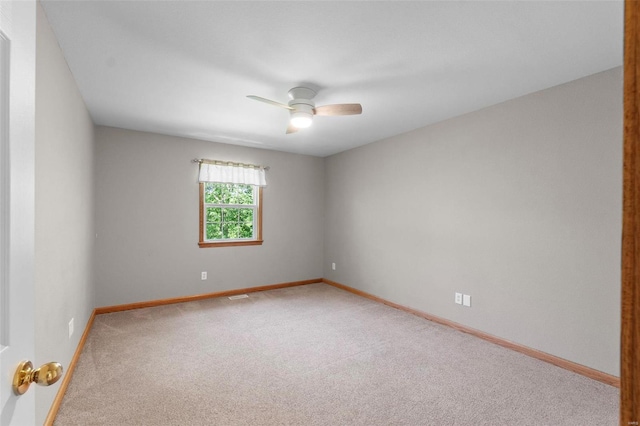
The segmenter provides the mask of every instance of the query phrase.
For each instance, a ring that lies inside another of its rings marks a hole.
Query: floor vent
[[[246,298],[250,297],[246,294],[242,294],[240,295],[236,295],[228,297],[229,300],[233,300]]]

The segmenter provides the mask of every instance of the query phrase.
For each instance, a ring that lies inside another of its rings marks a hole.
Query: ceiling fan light
[[[312,125],[312,114],[305,112],[299,111],[291,113],[291,119],[290,121],[291,125],[297,128],[306,128]]]

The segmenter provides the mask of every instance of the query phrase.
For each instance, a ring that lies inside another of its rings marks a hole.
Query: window
[[[207,182],[200,182],[200,236],[199,247],[237,246],[242,245],[262,245],[262,235],[261,231],[262,219],[261,203],[262,199],[262,187],[248,184],[238,184]]]
[[[213,247],[251,245],[262,245],[262,187],[266,185],[265,172],[269,167],[241,163],[225,162],[214,160],[194,159],[193,162],[199,163],[199,190],[200,194],[199,247]]]

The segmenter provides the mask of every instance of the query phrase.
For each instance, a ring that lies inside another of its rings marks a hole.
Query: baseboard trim
[[[322,277],[314,279],[283,283],[238,289],[196,295],[171,298],[126,304],[109,306],[96,308],[96,314],[102,314],[144,308],[202,300],[211,298],[224,297],[247,293],[257,292],[297,286],[323,282]]]
[[[96,314],[96,310],[94,309],[87,323],[84,331],[81,337],[75,352],[67,368],[62,380],[61,384],[51,406],[43,426],[52,426],[56,417],[64,396],[69,385],[73,373],[76,367],[79,357],[82,352],[89,333],[92,327]]]
[[[323,282],[332,286],[407,312],[426,319],[452,328],[515,351],[546,362],[556,366],[615,387],[620,388],[620,378],[550,354],[522,345],[503,339],[443,318],[404,306],[365,292],[331,280],[323,279]]]

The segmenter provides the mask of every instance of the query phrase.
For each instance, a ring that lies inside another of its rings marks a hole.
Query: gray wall
[[[323,235],[323,207],[324,163],[320,158],[105,127],[98,127],[96,131],[97,151],[97,200],[96,305],[103,306],[213,292],[224,290],[303,280],[322,277]],[[198,248],[199,203],[197,178],[198,166],[190,162],[194,158],[206,158],[243,162],[270,166],[263,195],[263,246]],[[208,271],[209,280],[201,281],[200,271]]]
[[[92,266],[94,243],[94,202],[93,198],[94,166],[94,126],[39,2],[37,10],[36,49],[35,198],[35,335],[36,339],[34,363],[38,365],[45,362],[56,361],[68,366],[94,306]],[[59,388],[58,384],[47,388],[36,386],[36,422],[41,425]],[[68,322],[74,317],[75,331],[72,337],[68,337]]]
[[[617,68],[327,158],[325,196],[326,216],[324,277],[370,293],[614,375],[619,375],[622,128],[622,70]],[[471,309],[454,304],[454,291],[472,295]],[[336,262],[336,271],[332,271],[329,263]]]
[[[36,363],[57,360],[68,365],[93,307],[325,277],[399,303],[619,376],[620,264],[622,129],[622,70],[615,69],[324,159],[104,127],[94,127],[42,9],[38,4],[36,88]],[[263,246],[198,248],[198,194],[196,156],[270,165],[264,195]],[[58,387],[36,388],[37,422],[43,422]],[[454,291],[473,295],[471,309],[453,303]],[[74,317],[76,333],[68,339],[68,321]],[[200,281],[200,271],[209,271],[209,280]],[[91,267],[95,248],[95,278]]]

